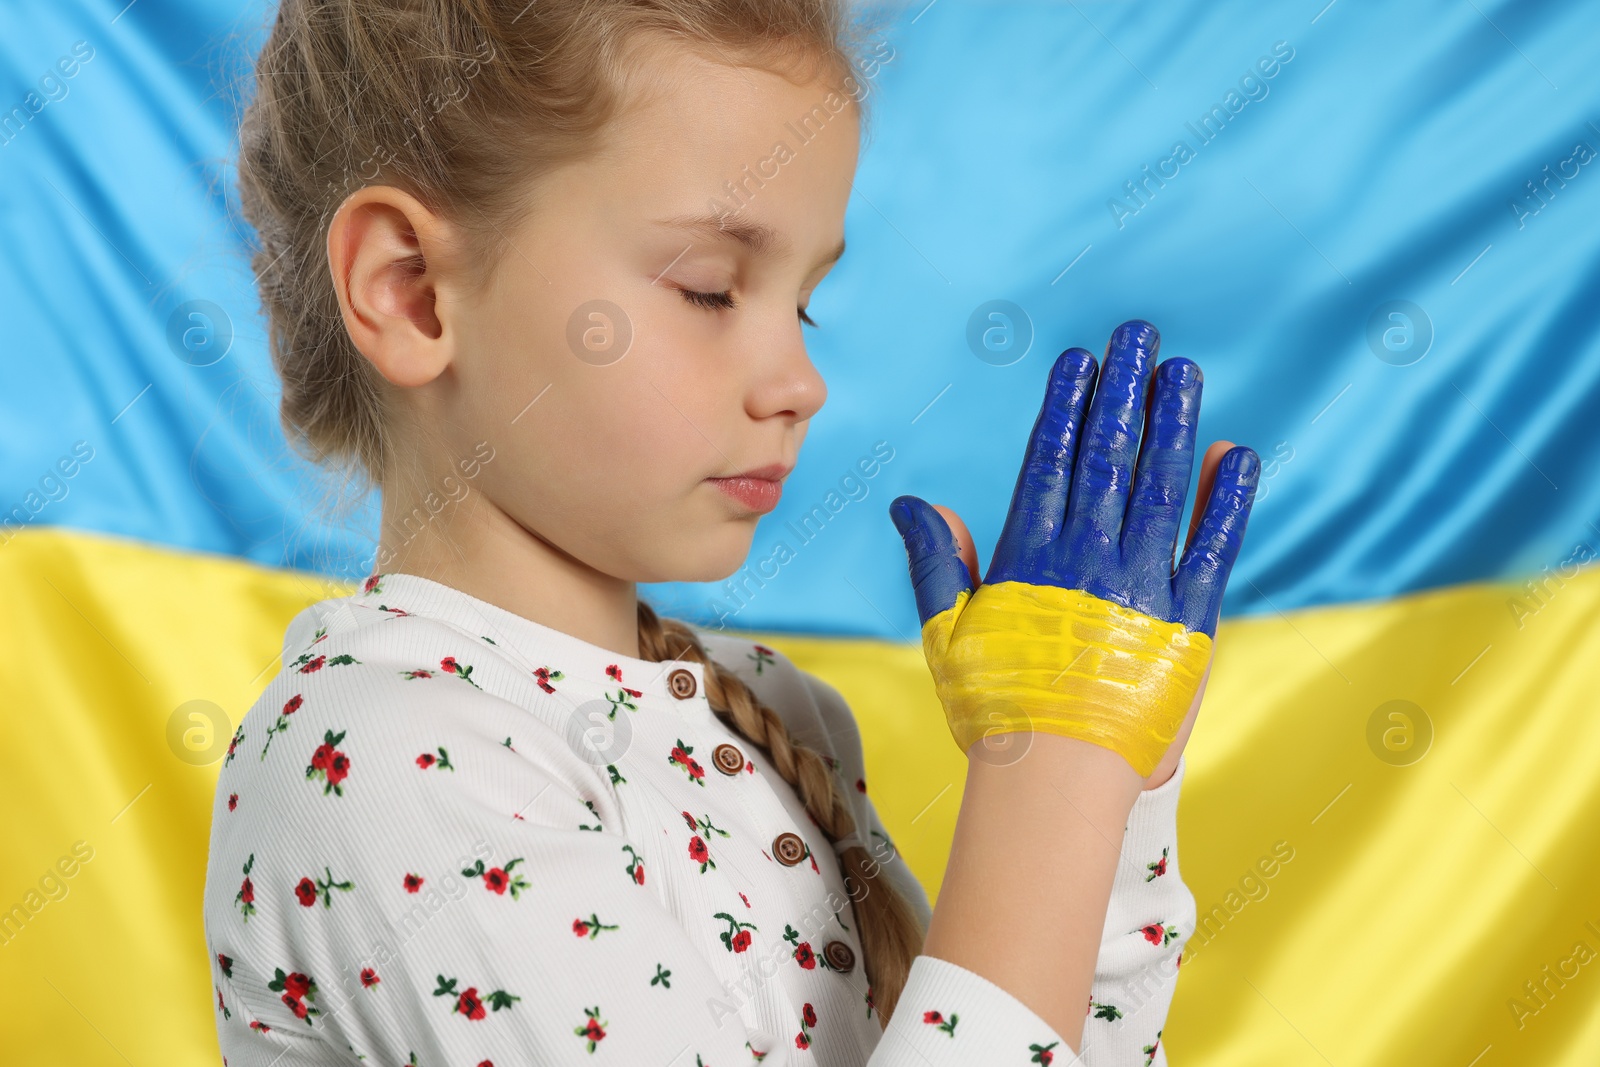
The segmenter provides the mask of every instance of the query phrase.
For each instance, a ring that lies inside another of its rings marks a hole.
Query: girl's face
[[[858,154],[859,120],[851,97],[820,80],[800,87],[768,71],[725,66],[676,49],[640,50],[639,92],[618,114],[598,155],[540,180],[535,209],[516,231],[491,283],[454,310],[456,382],[437,401],[439,428],[465,456],[483,439],[496,449],[476,484],[493,505],[521,527],[595,570],[629,581],[715,581],[734,572],[748,554],[759,511],[708,480],[768,467],[786,474],[827,391],[807,352],[801,310],[843,249],[843,222]]]

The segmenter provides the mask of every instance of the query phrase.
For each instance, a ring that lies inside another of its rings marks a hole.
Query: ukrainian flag
[[[916,2],[877,7],[873,126],[846,219],[851,252],[813,299],[813,354],[831,387],[782,506],[759,525],[748,565],[724,584],[645,589],[663,612],[756,635],[836,685],[855,707],[866,738],[869,789],[930,892],[937,891],[960,797],[963,768],[932,692],[889,500],[908,491],[959,511],[988,560],[1052,357],[1071,344],[1098,350],[1117,322],[1144,317],[1207,374],[1201,438],[1254,445],[1265,462],[1254,518],[1224,606],[1215,669],[1189,755],[1180,855],[1201,913],[1163,1040],[1185,1067],[1408,1064],[1591,1066],[1600,1061],[1600,635],[1600,470],[1594,436],[1600,421],[1600,22],[1579,2],[1034,3]],[[233,183],[234,128],[272,6],[204,0],[63,0],[8,7],[0,40],[0,292],[6,293],[0,461],[0,742],[6,846],[0,856],[0,1042],[6,1064],[214,1064],[218,1058],[200,910],[210,796],[228,735],[273,672],[284,625],[306,603],[346,591],[371,567],[377,515],[368,501],[329,521],[319,478],[285,448]]]

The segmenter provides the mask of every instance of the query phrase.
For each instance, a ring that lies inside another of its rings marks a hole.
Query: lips
[[[772,511],[782,497],[782,478],[791,470],[790,465],[772,464],[734,475],[707,479],[715,487],[750,511],[762,514]]]

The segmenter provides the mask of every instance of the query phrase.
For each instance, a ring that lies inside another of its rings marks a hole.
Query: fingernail
[[[1073,347],[1062,352],[1057,361],[1057,374],[1070,379],[1079,378],[1091,372],[1095,364],[1095,358],[1092,353],[1080,347]]]
[[[1236,475],[1242,480],[1253,475],[1258,471],[1260,464],[1259,458],[1253,449],[1246,447],[1232,449],[1224,458],[1222,466],[1228,473]]]
[[[1181,357],[1176,357],[1163,362],[1160,366],[1161,372],[1171,384],[1180,388],[1204,381],[1199,366],[1191,360]]]
[[[890,517],[900,535],[904,538],[908,530],[914,522],[914,517],[908,502],[903,498],[898,498],[890,504]]]

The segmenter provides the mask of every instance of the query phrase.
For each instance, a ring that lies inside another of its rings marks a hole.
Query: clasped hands
[[[953,736],[963,752],[995,736],[1033,731],[1078,738],[1119,753],[1141,777],[1149,777],[1171,748],[1194,704],[1210,660],[1223,592],[1241,545],[1261,468],[1255,451],[1218,441],[1204,456],[1194,520],[1175,570],[1173,560],[1192,471],[1202,383],[1199,366],[1179,356],[1156,365],[1160,334],[1147,322],[1132,319],[1114,330],[1101,367],[1085,348],[1068,348],[1052,366],[1042,407],[1031,431],[1005,523],[987,572],[975,588],[976,557],[955,514],[907,494],[891,501],[890,514],[905,543],[926,657]]]

